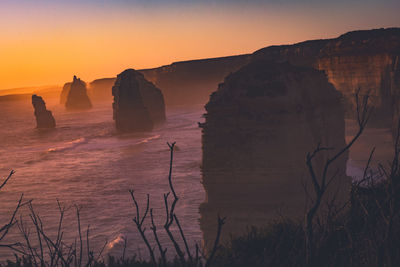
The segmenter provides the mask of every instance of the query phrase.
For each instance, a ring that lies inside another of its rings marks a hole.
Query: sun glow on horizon
[[[0,89],[39,85],[62,84],[70,79],[75,74],[87,81],[99,78],[114,76],[127,68],[150,68],[168,64],[177,61],[226,56],[249,53],[266,46],[293,43],[310,39],[331,38],[350,30],[397,26],[400,24],[394,11],[387,10],[386,16],[372,8],[358,12],[352,8],[346,10],[335,8],[321,12],[321,8],[276,6],[248,6],[199,5],[178,7],[124,7],[101,8],[91,5],[85,5],[78,9],[74,6],[42,6],[9,4],[0,9],[0,23],[7,26],[1,31],[2,41],[0,45]]]

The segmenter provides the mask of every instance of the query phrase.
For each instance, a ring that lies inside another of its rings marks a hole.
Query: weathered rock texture
[[[201,125],[203,129],[203,183],[207,196],[205,203],[201,205],[201,228],[204,234],[204,241],[210,245],[215,235],[217,213],[229,218],[223,232],[225,241],[230,233],[235,235],[245,233],[247,225],[264,226],[267,222],[277,218],[281,215],[297,219],[303,219],[305,207],[305,193],[302,182],[311,190],[305,163],[306,153],[311,152],[320,141],[322,146],[335,148],[332,153],[345,146],[345,132],[344,111],[341,104],[341,95],[328,81],[323,72],[307,67],[296,67],[286,63],[273,63],[262,61],[256,61],[242,68],[235,73],[228,76],[211,97],[206,106],[205,123]],[[329,195],[338,191],[338,203],[343,202],[346,198],[350,189],[350,179],[345,174],[347,153],[331,167],[332,173],[340,169],[339,175],[331,185]],[[315,167],[319,174],[328,154],[322,154],[316,162]]]
[[[70,86],[70,88],[67,99],[65,105],[67,109],[72,110],[83,110],[92,108],[92,105],[90,100],[87,94],[86,83],[75,76],[74,75],[73,81]]]
[[[116,123],[116,128],[121,131],[147,131],[152,129],[154,124],[165,121],[165,108],[164,99],[161,91],[150,82],[146,80],[142,74],[132,69],[128,69],[117,76],[117,79],[112,89],[112,93],[114,97],[113,109],[114,119]]]
[[[329,80],[347,98],[347,115],[351,117],[354,113],[354,103],[353,92],[359,88],[364,92],[371,92],[377,116],[371,120],[370,125],[377,125],[390,126],[393,112],[393,101],[391,101],[393,94],[399,94],[400,89],[399,81],[400,28],[395,28],[349,32],[335,39],[315,40],[307,41],[291,45],[272,46],[261,49],[252,54],[218,58],[178,62],[158,68],[139,70],[144,75],[146,79],[154,83],[164,94],[167,105],[198,104],[206,103],[210,94],[214,91],[227,75],[237,70],[251,61],[262,59],[277,62],[289,62],[294,65],[309,66],[326,72]],[[98,86],[99,90],[93,90],[93,95],[107,95],[111,88],[114,78],[109,78],[111,82],[101,79]]]
[[[347,100],[348,106],[347,110],[355,115],[355,104],[354,93],[359,87],[362,93],[369,93],[373,104],[375,108],[374,116],[371,120],[372,126],[377,126],[390,127],[394,110],[399,103],[394,103],[394,97],[400,93],[400,66],[399,62],[400,50],[400,29],[394,29],[392,30],[360,31],[345,34],[327,44],[320,52],[316,67],[323,70],[327,73],[330,82],[341,92],[342,92]]]
[[[42,97],[36,95],[32,95],[32,104],[34,108],[34,114],[36,118],[37,126],[37,128],[55,128],[56,124],[54,117],[53,118],[52,112],[46,109],[46,105]]]
[[[71,84],[73,83],[69,82],[67,83],[65,83],[62,89],[60,96],[60,104],[64,106],[67,101],[68,96],[71,88]]]
[[[310,41],[288,46],[282,46],[268,47],[255,52],[252,57],[253,60],[265,59],[277,62],[288,61],[294,65],[309,66],[325,71],[330,82],[345,96],[346,104],[346,112],[348,117],[353,117],[355,113],[355,107],[354,94],[356,90],[361,89],[361,94],[370,94],[375,111],[370,121],[369,126],[387,127],[391,126],[396,103],[394,101],[395,95],[400,94],[400,67],[399,63],[400,47],[400,28],[383,29],[349,32],[335,39]]]

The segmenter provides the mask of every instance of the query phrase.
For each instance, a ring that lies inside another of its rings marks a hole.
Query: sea
[[[51,235],[57,232],[60,217],[59,204],[66,209],[63,221],[64,239],[65,244],[73,244],[78,235],[77,206],[80,211],[81,234],[86,238],[87,227],[90,226],[89,231],[90,248],[97,254],[104,248],[102,255],[112,254],[117,256],[122,254],[126,243],[125,254],[145,257],[147,252],[133,221],[136,211],[129,190],[134,190],[134,194],[143,214],[145,210],[148,193],[156,225],[160,230],[165,222],[164,194],[170,191],[168,181],[170,154],[167,142],[176,142],[172,176],[173,184],[179,199],[175,209],[190,246],[194,248],[196,243],[200,244],[202,237],[199,224],[199,206],[205,199],[205,193],[201,181],[200,167],[201,163],[201,130],[198,126],[198,122],[204,122],[202,116],[204,111],[202,106],[181,107],[167,108],[167,121],[149,133],[125,134],[118,134],[114,126],[111,103],[95,104],[92,110],[75,112],[68,111],[55,99],[47,102],[47,108],[52,111],[57,123],[56,129],[48,130],[35,130],[36,124],[32,106],[29,101],[0,102],[0,177],[6,178],[12,169],[15,173],[4,188],[0,191],[0,225],[5,224],[10,217],[21,195],[25,201],[31,201],[34,211],[41,217],[45,230]],[[17,219],[31,229],[31,239],[35,240],[33,225],[29,216],[30,208],[26,205],[19,210]],[[7,244],[24,240],[18,227],[13,227],[9,234],[0,243]],[[13,253],[8,249],[0,247],[0,260],[13,259]],[[171,242],[165,234],[160,233],[161,242],[173,249]],[[173,233],[179,236],[178,229],[173,228]],[[149,215],[144,225],[151,222]],[[146,232],[150,234],[149,224]]]
[[[21,195],[24,201],[31,201],[35,213],[41,218],[45,232],[54,239],[58,228],[60,216],[59,206],[66,208],[62,224],[64,244],[74,244],[79,236],[76,209],[80,211],[81,231],[85,241],[88,227],[90,246],[96,257],[104,247],[102,255],[112,254],[120,257],[125,249],[125,255],[136,255],[143,258],[147,257],[147,251],[133,221],[137,211],[128,190],[134,190],[135,197],[140,207],[141,214],[145,213],[147,197],[149,194],[149,207],[153,209],[155,223],[161,230],[165,220],[164,194],[169,192],[168,176],[170,155],[167,142],[176,142],[173,165],[172,180],[179,200],[175,209],[191,249],[197,244],[201,246],[202,234],[199,224],[199,207],[206,197],[201,181],[201,130],[198,126],[198,122],[204,122],[203,115],[205,111],[202,105],[167,107],[167,119],[164,124],[156,126],[154,130],[146,133],[120,134],[116,131],[113,120],[111,103],[95,103],[92,110],[71,112],[58,103],[58,99],[49,99],[46,107],[52,111],[58,127],[51,130],[37,130],[31,101],[12,101],[0,103],[0,177],[6,178],[12,169],[16,172],[0,192],[0,225],[7,223]],[[376,147],[376,156],[372,164],[389,163],[392,153],[392,137],[389,129],[377,129],[369,128],[351,150],[347,168],[347,175],[359,180],[372,148]],[[16,219],[30,234],[30,238],[35,243],[35,230],[31,220],[29,206],[25,205],[19,210]],[[16,224],[4,239],[0,241],[0,245],[9,244],[25,240]],[[346,120],[346,139],[349,141],[357,129],[354,121]],[[0,246],[0,261],[13,258],[13,251]],[[160,240],[172,255],[173,247],[167,236],[160,231]],[[149,217],[145,221],[148,237],[152,240]],[[180,231],[175,227],[171,229],[177,237]]]

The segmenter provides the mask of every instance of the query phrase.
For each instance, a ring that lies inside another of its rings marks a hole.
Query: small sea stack
[[[307,171],[306,158],[307,152],[311,152],[316,148],[318,143],[325,147],[335,148],[326,153],[321,153],[314,166],[319,174],[327,157],[345,146],[345,131],[344,109],[341,102],[342,95],[328,81],[324,72],[307,67],[298,67],[285,63],[273,63],[266,61],[252,62],[228,77],[211,96],[206,108],[205,123],[200,125],[202,129],[203,161],[202,160],[203,185],[207,194],[206,201],[200,206],[201,222],[205,242],[210,245],[215,237],[216,221],[217,214],[230,218],[224,227],[223,241],[229,240],[229,234],[238,235],[246,233],[247,227],[254,226],[260,227],[282,216],[298,220],[303,218],[306,204],[305,197],[305,188],[311,193],[312,187]],[[346,174],[346,162],[349,154],[344,154],[329,170],[329,177],[339,170],[326,195],[328,200],[335,192],[338,205],[344,203],[347,199],[350,188],[350,179]]]
[[[165,108],[164,99],[160,89],[154,86],[151,82],[147,81],[141,73],[132,69],[127,69],[118,75],[112,90],[112,94],[114,98],[113,107],[113,117],[115,121],[117,130],[125,132],[138,131],[151,131],[154,125],[165,121]]]
[[[65,107],[69,110],[84,110],[92,108],[92,104],[88,96],[87,92],[86,83],[80,79],[75,76],[73,78],[73,82],[71,83],[69,92],[65,103]]]
[[[32,104],[34,108],[34,114],[36,118],[37,126],[38,129],[55,128],[56,124],[55,120],[52,114],[52,112],[46,109],[46,105],[42,97],[36,95],[32,95]]]

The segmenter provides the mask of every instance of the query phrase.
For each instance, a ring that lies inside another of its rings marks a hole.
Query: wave
[[[157,139],[158,139],[162,136],[160,135],[154,135],[156,136],[152,136],[144,139],[136,143],[137,144],[142,144],[147,143],[152,140]]]
[[[73,149],[80,145],[88,143],[88,139],[84,138],[79,138],[72,141],[68,142],[67,142],[63,145],[58,147],[50,148],[46,151],[50,153],[57,152],[64,152],[64,151]]]
[[[119,234],[118,236],[108,243],[106,247],[108,251],[109,251],[116,247],[123,246],[126,241],[126,237],[122,234]]]

